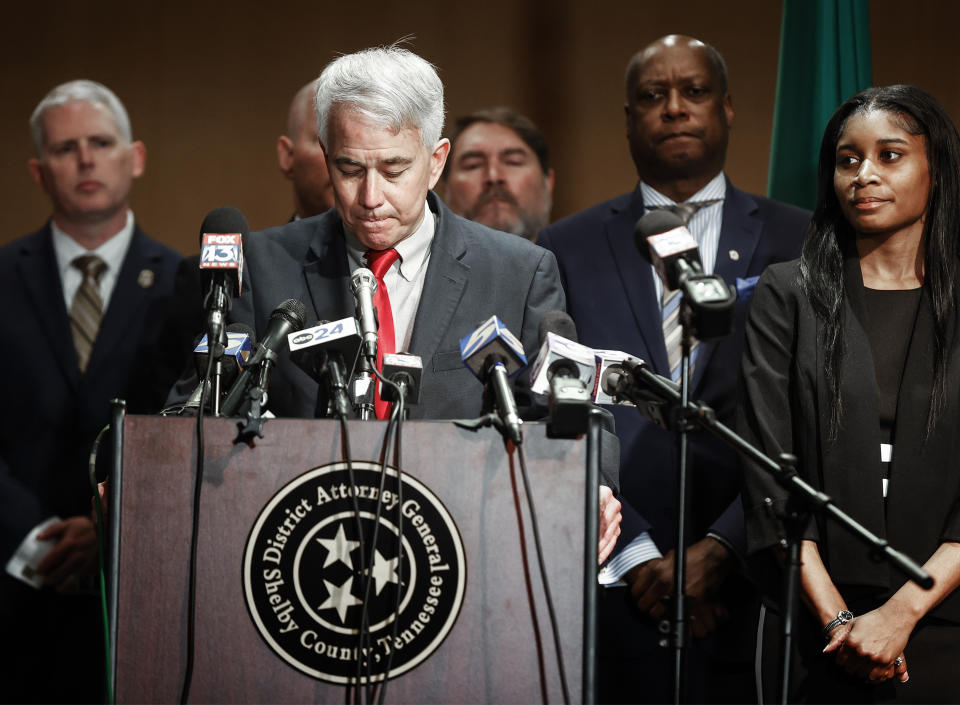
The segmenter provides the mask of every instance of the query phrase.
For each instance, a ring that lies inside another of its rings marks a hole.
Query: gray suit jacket
[[[422,357],[424,368],[420,404],[410,409],[411,418],[463,418],[477,416],[481,410],[482,386],[460,360],[459,340],[495,313],[522,342],[529,359],[537,353],[539,322],[545,312],[565,309],[565,300],[554,255],[516,236],[496,231],[454,215],[431,191],[427,201],[437,220],[426,277],[408,352]],[[243,295],[234,303],[230,319],[253,326],[259,340],[265,333],[271,312],[285,299],[299,298],[307,307],[307,327],[321,320],[336,320],[353,315],[355,306],[349,287],[350,274],[341,218],[333,209],[324,214],[255,233],[247,240]],[[318,385],[291,362],[285,349],[270,379],[268,408],[278,416],[313,417]]]

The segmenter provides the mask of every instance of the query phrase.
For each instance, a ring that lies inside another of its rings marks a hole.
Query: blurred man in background
[[[137,380],[146,349],[155,345],[158,327],[152,317],[160,314],[170,294],[179,255],[140,231],[129,205],[132,183],[144,172],[146,155],[144,144],[133,140],[127,111],[114,93],[101,84],[81,79],[57,86],[39,103],[30,121],[36,152],[28,167],[35,181],[51,200],[52,217],[41,229],[0,249],[0,296],[6,312],[0,324],[7,362],[0,373],[0,385],[10,401],[0,412],[0,559],[6,568],[0,575],[0,630],[10,646],[0,664],[2,699],[12,702],[99,702],[104,684],[103,632],[96,590],[97,545],[87,465],[94,439],[110,419],[110,399],[127,397],[130,411],[139,412],[163,401],[142,396],[149,390]]]
[[[530,119],[505,106],[480,110],[456,120],[451,138],[451,152],[444,175],[446,204],[457,214],[495,229],[515,234],[534,241],[539,231],[549,222],[554,184],[554,170],[550,167],[548,146],[543,135]]]
[[[289,110],[286,134],[280,136],[277,141],[277,153],[280,170],[292,183],[295,209],[292,219],[305,218],[322,213],[333,206],[333,190],[327,168],[324,154],[317,135],[315,102],[316,92],[316,79],[299,89],[292,101]]]

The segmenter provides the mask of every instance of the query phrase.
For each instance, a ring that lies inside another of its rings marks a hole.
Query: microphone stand
[[[210,385],[212,397],[211,401],[212,405],[212,414],[215,418],[220,416],[222,384],[223,357],[226,345],[225,337],[227,335],[221,327],[220,338],[216,343],[212,343],[208,346],[210,354],[214,356],[214,361],[211,374],[212,379]]]
[[[586,496],[584,524],[585,528],[584,607],[582,679],[582,700],[585,705],[594,705],[596,701],[597,632],[598,628],[597,605],[598,582],[597,549],[599,537],[599,503],[598,494],[600,471],[600,457],[602,412],[594,406],[588,413],[587,420]]]
[[[681,340],[681,379],[680,388],[681,404],[676,419],[676,437],[678,456],[677,479],[677,517],[675,537],[675,554],[673,596],[673,612],[671,628],[671,637],[673,652],[673,702],[678,704],[684,702],[685,684],[687,636],[685,593],[686,559],[686,521],[689,492],[687,480],[689,433],[693,428],[686,414],[689,397],[692,339],[686,307],[686,301],[683,297],[680,302]]]
[[[225,321],[231,307],[231,300],[227,293],[227,288],[224,275],[220,273],[214,276],[206,301],[208,313],[208,354],[213,357],[213,363],[209,380],[205,379],[201,382],[207,386],[212,397],[211,402],[212,415],[216,417],[220,416],[222,384],[222,362],[227,340]],[[204,414],[204,409],[200,409],[200,415]]]
[[[682,404],[681,408],[675,410],[675,417],[682,418],[685,423],[704,428],[738,453],[755,463],[772,475],[777,483],[789,492],[786,516],[780,517],[786,526],[789,562],[783,589],[784,618],[781,630],[781,703],[787,703],[793,634],[793,622],[799,601],[800,551],[804,528],[814,514],[833,521],[867,547],[872,560],[887,562],[908,579],[925,589],[933,587],[933,578],[910,557],[892,547],[886,539],[878,537],[836,505],[828,495],[814,488],[795,471],[796,458],[789,454],[781,455],[780,462],[776,462],[717,420],[715,412],[706,404],[690,402],[682,392],[678,394],[670,385],[642,365],[636,365],[633,378],[669,405]],[[639,410],[645,400],[637,398]]]
[[[360,371],[353,377],[351,394],[355,412],[361,420],[376,419],[374,402],[375,384],[374,364],[366,354],[360,353]]]

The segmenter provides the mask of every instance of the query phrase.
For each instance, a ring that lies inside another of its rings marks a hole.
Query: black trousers
[[[656,626],[642,620],[631,606],[627,587],[601,588],[598,601],[598,637],[597,702],[602,703],[672,703],[674,650],[660,643],[669,636],[661,633]],[[735,618],[704,639],[691,639],[687,651],[685,687],[686,701],[693,703],[753,703],[757,701],[753,668],[758,602],[751,601],[735,610]]]
[[[4,574],[0,578],[0,630],[5,646],[5,655],[0,661],[0,703],[84,703],[103,702],[105,668],[101,614],[99,599],[96,595],[62,595],[48,589],[38,591]]]

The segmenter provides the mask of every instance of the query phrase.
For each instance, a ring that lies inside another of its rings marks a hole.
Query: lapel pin
[[[738,261],[740,257],[739,252],[734,249],[730,249],[728,255],[729,253],[729,258],[733,261]]]
[[[137,282],[139,286],[145,289],[152,287],[155,277],[154,272],[149,269],[142,269],[138,275]]]

